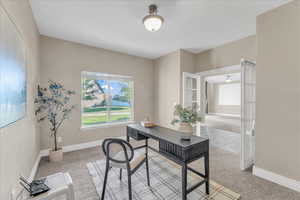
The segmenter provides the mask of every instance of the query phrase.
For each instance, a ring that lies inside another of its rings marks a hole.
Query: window
[[[82,127],[89,127],[102,125],[113,124],[131,121],[133,120],[133,81],[131,77],[115,75],[98,73],[88,72],[82,72],[82,111],[81,115]]]
[[[232,83],[228,84],[220,84],[218,87],[218,104],[221,105],[234,105],[239,106],[241,101],[241,88],[240,83]]]

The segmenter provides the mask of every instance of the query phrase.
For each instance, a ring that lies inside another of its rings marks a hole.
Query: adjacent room
[[[218,75],[210,76],[206,77],[206,89],[207,99],[206,112],[207,116],[205,121],[208,126],[224,130],[226,130],[240,134],[240,126],[241,104],[241,84],[240,79],[241,73],[231,73]]]
[[[300,0],[152,0],[0,0],[0,200],[189,200],[300,200],[300,195],[300,38]]]
[[[240,153],[241,129],[241,75],[240,71],[235,73],[226,73],[224,74],[207,76],[205,79],[205,86],[204,91],[206,95],[206,99],[205,120],[202,126],[206,126],[210,130],[209,132],[211,137],[210,140],[211,144],[237,154]]]

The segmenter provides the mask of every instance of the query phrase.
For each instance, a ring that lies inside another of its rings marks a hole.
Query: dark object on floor
[[[19,183],[29,192],[30,196],[36,196],[40,194],[44,193],[50,190],[50,189],[45,183],[45,177],[44,179],[36,180],[32,181],[31,183],[26,180],[23,176],[20,176],[20,181]]]

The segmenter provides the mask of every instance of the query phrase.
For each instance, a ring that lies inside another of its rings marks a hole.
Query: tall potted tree
[[[70,114],[75,107],[75,105],[70,105],[70,97],[76,93],[74,91],[65,89],[62,85],[56,82],[52,81],[48,81],[48,88],[43,88],[38,85],[37,91],[38,93],[34,103],[38,105],[35,112],[38,118],[38,122],[43,122],[41,121],[48,120],[50,127],[50,133],[54,140],[54,148],[49,151],[49,157],[50,161],[59,161],[63,159],[63,153],[62,149],[58,147],[57,137],[58,133],[58,130],[66,119],[70,116]]]

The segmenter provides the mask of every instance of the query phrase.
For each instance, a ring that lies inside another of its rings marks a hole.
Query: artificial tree
[[[75,105],[70,105],[70,97],[76,93],[74,91],[65,89],[62,85],[56,82],[49,80],[47,88],[43,88],[38,86],[37,90],[38,94],[34,102],[37,106],[35,113],[38,118],[38,122],[45,121],[43,120],[48,120],[50,127],[51,136],[55,137],[54,138],[54,147],[53,151],[59,151],[57,140],[57,136],[58,130],[66,119],[70,116],[71,111],[75,108]]]

